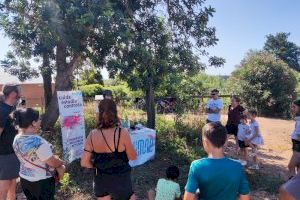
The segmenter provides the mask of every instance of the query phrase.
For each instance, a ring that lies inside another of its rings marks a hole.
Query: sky
[[[247,52],[251,49],[261,50],[268,34],[275,34],[278,32],[287,32],[291,33],[289,40],[300,46],[300,0],[207,0],[206,4],[211,6],[216,9],[214,17],[210,19],[210,25],[215,26],[217,30],[216,34],[219,41],[217,45],[208,49],[211,54],[225,58],[226,62],[223,67],[219,68],[210,67],[205,72],[212,75],[230,75],[232,71],[234,71],[236,65],[239,64]],[[2,32],[0,30],[0,60],[3,59],[6,53],[9,49],[9,39],[4,37]],[[16,82],[17,79],[5,73],[0,68],[0,83],[12,82]],[[108,75],[106,70],[101,71],[105,79],[107,79]],[[41,82],[41,79],[35,79],[28,82]]]

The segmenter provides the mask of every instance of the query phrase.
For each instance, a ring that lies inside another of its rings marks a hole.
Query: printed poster
[[[155,155],[156,131],[148,128],[141,128],[143,129],[130,131],[130,135],[132,143],[137,153],[137,159],[133,161],[130,161],[129,163],[131,167],[135,167],[143,164],[150,160],[154,159]]]
[[[62,135],[63,150],[64,156],[64,160],[69,163],[75,160],[80,158],[83,152],[85,140],[85,129],[84,116],[82,91],[58,91],[57,94],[59,108],[60,120]]]

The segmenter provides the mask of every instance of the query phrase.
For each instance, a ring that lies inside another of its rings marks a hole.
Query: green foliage
[[[297,98],[300,98],[300,73],[298,72],[296,72],[295,75],[296,75],[297,83],[296,91],[297,93]]]
[[[88,85],[80,86],[79,88],[82,92],[84,97],[95,97],[95,95],[100,95],[104,89],[102,85],[96,84],[90,84],[92,85]]]
[[[152,128],[155,127],[155,113],[154,92],[161,84],[166,77],[173,74],[180,73],[193,74],[206,67],[200,61],[200,55],[205,56],[209,55],[205,48],[215,45],[217,41],[215,34],[215,27],[208,27],[208,21],[215,11],[212,7],[204,5],[204,1],[185,0],[181,0],[174,2],[163,0],[158,3],[148,0],[143,1],[133,1],[127,5],[126,9],[130,17],[131,26],[128,27],[126,34],[121,35],[117,43],[113,59],[108,62],[107,68],[111,76],[118,74],[121,79],[126,81],[133,90],[141,89],[145,94],[148,119],[148,126]],[[211,65],[220,66],[225,62],[224,59],[210,56],[209,61]],[[160,13],[168,13],[167,17],[162,17]]]
[[[188,76],[183,74],[172,74],[165,78],[163,82],[160,86],[156,91],[156,95],[158,98],[169,97],[177,97],[177,106],[176,111],[178,114],[187,112],[192,111],[199,110],[200,100],[199,98],[192,98],[192,97],[209,95],[211,90],[216,88],[220,90],[221,94],[229,94],[230,92],[228,85],[227,77],[211,76],[204,73],[200,73],[193,76]]]
[[[232,91],[237,91],[249,108],[256,108],[261,115],[276,117],[290,117],[290,105],[295,95],[296,79],[294,72],[283,62],[277,59],[271,54],[256,52],[248,55],[244,60],[236,71],[234,71],[230,79]]]
[[[65,173],[63,179],[61,180],[60,181],[61,184],[60,189],[62,192],[65,192],[68,188],[70,185],[70,175],[69,173]]]
[[[102,84],[103,86],[103,78],[101,74],[101,71],[99,70],[97,70],[93,68],[91,69],[87,69],[83,70],[80,76],[80,78],[79,85],[84,86],[82,85],[97,84]]]
[[[134,91],[130,90],[130,89],[126,83],[122,82],[119,83],[121,84],[115,85],[105,86],[98,84],[93,84],[80,86],[79,88],[82,92],[84,97],[94,98],[96,94],[97,95],[101,95],[104,90],[110,90],[112,91],[114,100],[118,103],[122,103],[122,105],[126,104],[127,102],[131,102],[133,99],[141,94],[142,93],[138,91]]]
[[[295,44],[295,43],[288,41],[288,37],[290,36],[290,33],[278,33],[275,35],[268,35],[264,46],[264,50],[275,55],[275,56],[283,61],[291,68],[297,71],[300,71],[300,47]]]

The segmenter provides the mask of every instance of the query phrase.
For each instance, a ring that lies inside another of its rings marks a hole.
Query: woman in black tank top
[[[136,153],[131,142],[128,131],[119,127],[119,121],[116,104],[111,99],[105,99],[100,102],[99,107],[99,122],[97,125],[97,129],[92,130],[87,138],[83,155],[81,161],[82,167],[91,168],[95,168],[94,185],[94,191],[98,200],[107,199],[126,200],[130,199],[132,200],[136,199],[133,190],[131,180],[131,168],[129,164],[129,160],[136,160]]]

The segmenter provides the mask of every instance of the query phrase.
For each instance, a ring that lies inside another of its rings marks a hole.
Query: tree
[[[199,55],[209,55],[203,48],[216,44],[215,29],[207,25],[209,19],[214,11],[213,7],[203,7],[204,1],[184,0],[175,2],[167,0],[152,1],[148,0],[139,1],[125,0],[103,0],[95,1],[73,0],[55,0],[51,1],[43,0],[30,1],[22,0],[3,0],[0,4],[1,27],[12,40],[18,53],[25,49],[28,57],[33,56],[43,57],[43,63],[48,63],[46,57],[51,61],[51,55],[53,51],[53,61],[54,65],[53,72],[55,76],[55,90],[54,95],[47,109],[42,122],[42,129],[46,130],[53,127],[58,117],[58,108],[56,91],[63,91],[71,89],[75,69],[79,67],[79,63],[88,59],[98,68],[108,66],[111,75],[120,74],[123,80],[127,80],[132,88],[142,88],[146,94],[147,98],[148,127],[154,127],[155,123],[154,94],[155,87],[159,84],[162,78],[171,73],[193,73],[205,67],[199,63]],[[211,65],[222,65],[225,60],[212,56],[209,60]],[[27,45],[32,48],[22,48]],[[167,16],[162,15],[167,12]],[[46,68],[42,66],[42,71]],[[197,57],[194,52],[198,53]]]
[[[297,82],[294,72],[282,61],[275,58],[274,55],[263,52],[256,52],[256,55],[252,52],[249,56],[245,58],[238,69],[234,71],[230,79],[232,90],[237,92],[242,98],[243,102],[245,102],[248,108],[254,108],[258,110],[259,114],[266,116],[277,117],[290,117],[290,106],[295,95],[295,90]]]
[[[300,47],[295,44],[295,43],[288,41],[288,37],[290,36],[290,33],[278,33],[275,35],[268,35],[264,46],[264,50],[275,55],[277,58],[282,60],[286,63],[287,63],[289,67],[296,70],[296,71],[300,71]]]
[[[45,10],[44,11],[39,7],[41,1],[30,2],[24,1],[17,1],[13,2],[9,1],[1,1],[0,23],[0,27],[4,30],[6,34],[12,41],[13,52],[8,52],[6,59],[2,61],[2,65],[7,72],[18,77],[20,81],[24,81],[33,77],[38,77],[38,72],[31,64],[30,59],[35,57],[35,60],[43,60],[37,62],[39,65],[39,71],[43,79],[45,103],[46,107],[49,105],[52,97],[52,77],[54,65],[50,61],[54,59],[54,54],[55,40],[53,40],[50,29],[52,28],[48,26],[46,20],[47,16]],[[19,62],[11,62],[13,60],[21,59],[22,67]]]
[[[65,91],[71,89],[74,70],[82,60],[89,58],[96,67],[103,67],[105,64],[105,59],[110,53],[112,48],[125,25],[119,23],[125,20],[121,20],[124,7],[120,6],[120,1],[112,1],[102,0],[98,1],[66,0],[55,0],[51,1],[43,0],[30,1],[18,0],[15,1],[5,0],[0,3],[1,13],[1,26],[7,35],[12,39],[13,43],[33,46],[27,54],[34,57],[35,50],[45,47],[44,38],[54,46],[45,45],[53,52],[54,57],[55,92],[47,109],[42,121],[42,129],[47,130],[52,128],[57,120],[58,116],[58,108],[56,91]],[[48,71],[43,65],[42,70]],[[18,27],[14,30],[10,27]],[[28,36],[32,39],[28,41]],[[21,47],[16,45],[15,48]],[[36,41],[33,44],[32,40]],[[44,55],[49,57],[49,54]]]
[[[99,84],[103,85],[104,84],[103,79],[101,72],[101,70],[96,68],[95,67],[92,63],[88,62],[84,62],[81,64],[81,67],[76,69],[75,74],[77,78],[77,86],[80,86],[94,84]]]
[[[183,0],[177,1],[162,0],[154,2],[150,0],[142,1],[128,1],[125,5],[126,11],[129,16],[130,29],[118,41],[114,49],[114,59],[110,60],[107,67],[111,76],[119,74],[121,79],[126,80],[132,89],[140,89],[145,92],[147,113],[147,126],[151,128],[155,128],[155,91],[162,83],[167,76],[178,73],[191,74],[195,74],[207,67],[200,62],[200,55],[208,56],[208,54],[204,49],[204,47],[212,46],[216,44],[215,29],[207,25],[209,18],[214,14],[214,9],[210,7],[203,7],[204,1]],[[209,61],[211,65],[219,66],[224,63],[224,59],[214,57],[210,57]],[[161,14],[168,13],[164,16]]]

